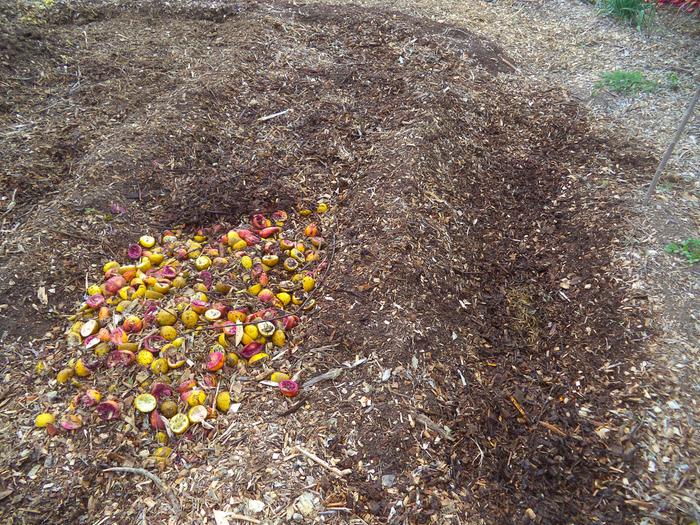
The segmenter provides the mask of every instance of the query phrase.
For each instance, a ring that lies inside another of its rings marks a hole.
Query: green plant
[[[666,78],[668,85],[672,90],[677,90],[680,86],[681,81],[677,74],[674,72],[671,72],[667,73]]]
[[[679,243],[669,243],[664,248],[666,252],[684,257],[687,261],[693,264],[700,262],[700,238],[690,238]]]
[[[647,2],[646,0],[597,0],[596,4],[599,10],[602,14],[626,21],[634,25],[639,29],[650,27],[652,23],[656,9],[655,4]]]
[[[646,78],[641,72],[635,71],[623,71],[619,70],[617,71],[601,73],[599,81],[594,85],[595,91],[605,88],[615,92],[629,95],[641,92],[653,92],[659,87],[657,83]]]

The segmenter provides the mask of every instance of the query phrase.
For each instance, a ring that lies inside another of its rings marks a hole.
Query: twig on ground
[[[352,472],[350,469],[341,470],[322,459],[311,452],[306,450],[299,446],[295,447],[301,454],[315,462],[328,470],[332,473],[339,477],[343,477],[348,474]]]
[[[299,400],[292,405],[287,409],[279,413],[277,416],[280,417],[286,416],[291,414],[295,412],[301,408],[306,401],[305,397],[301,396]]]
[[[291,111],[291,109],[287,109],[276,113],[267,115],[256,119],[260,122],[266,121],[276,117],[284,115],[290,111]]]
[[[550,423],[542,421],[539,421],[539,424],[543,427],[554,433],[563,437],[567,437],[567,434],[556,426]]]
[[[310,353],[320,352],[332,349],[338,346],[340,344],[338,343],[334,343],[336,344],[332,344],[320,346],[312,349],[307,352]]]
[[[109,468],[103,469],[103,472],[120,472],[138,474],[148,478],[155,483],[158,487],[169,499],[177,518],[181,512],[181,507],[179,502],[175,496],[156,475],[142,468],[126,467],[111,467]]]
[[[416,420],[441,435],[445,439],[449,441],[454,441],[454,436],[444,428],[431,420],[429,417],[421,413],[416,413]]]
[[[316,384],[327,380],[331,380],[335,379],[341,375],[344,370],[340,368],[336,368],[328,371],[324,373],[314,377],[303,383],[303,388],[308,388]]]

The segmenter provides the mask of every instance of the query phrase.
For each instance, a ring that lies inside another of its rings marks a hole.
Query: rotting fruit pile
[[[190,237],[181,229],[165,231],[158,239],[146,234],[128,248],[129,263],[111,261],[104,264],[102,283],[87,286],[85,301],[71,318],[65,341],[71,355],[66,367],[57,372],[56,383],[77,390],[57,425],[55,413],[48,411],[35,416],[35,426],[45,427],[50,434],[76,430],[92,419],[119,420],[126,405],[147,416],[139,418],[144,427],[151,426],[161,444],[198,427],[211,428],[207,421],[229,411],[231,404],[230,379],[233,373],[257,372],[254,377],[266,386],[278,388],[281,395],[294,398],[299,392],[298,376],[273,369],[274,361],[299,340],[290,341],[290,334],[304,314],[315,309],[314,289],[329,268],[325,240],[320,233],[327,228],[328,203],[321,199],[314,210],[301,208],[295,221],[284,211],[253,215],[249,222],[227,232],[222,225],[198,230]],[[99,391],[97,378],[108,387]]]

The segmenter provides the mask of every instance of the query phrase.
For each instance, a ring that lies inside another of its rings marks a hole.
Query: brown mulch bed
[[[305,321],[304,343],[288,358],[308,378],[339,366],[343,375],[304,391],[305,403],[286,416],[278,398],[239,377],[245,397],[240,412],[215,420],[213,431],[175,442],[172,462],[158,474],[179,498],[188,523],[213,523],[213,509],[245,513],[248,499],[264,501],[265,509],[250,518],[280,524],[299,511],[298,498],[310,490],[320,501],[304,522],[409,523],[634,523],[638,502],[625,493],[635,474],[635,429],[614,414],[643,396],[630,371],[644,337],[643,298],[628,297],[612,263],[624,219],[615,188],[651,167],[644,155],[592,130],[584,109],[561,92],[498,74],[514,72],[511,58],[465,31],[378,10],[251,3],[228,6],[175,6],[166,13],[154,5],[75,4],[26,14],[23,22],[8,20],[2,34],[14,35],[3,58],[3,145],[0,155],[5,202],[0,273],[1,310],[0,335],[8,349],[0,358],[7,381],[2,392],[2,516],[18,523],[95,523],[101,520],[165,522],[172,512],[155,487],[100,471],[113,464],[152,467],[153,435],[138,428],[96,423],[79,435],[50,437],[31,426],[35,413],[67,404],[73,392],[52,382],[66,358],[60,343],[66,316],[82,296],[85,278],[141,234],[174,225],[237,224],[249,212],[294,206],[326,195],[334,204],[334,260],[319,299],[320,312]],[[297,444],[353,472],[339,480],[315,464],[291,457]],[[43,358],[53,373],[36,376],[35,360]],[[36,299],[39,286],[48,293],[47,305]],[[259,118],[286,110],[285,114],[262,122]]]

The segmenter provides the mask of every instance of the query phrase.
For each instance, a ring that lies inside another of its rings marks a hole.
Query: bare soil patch
[[[594,130],[584,109],[558,88],[545,91],[519,78],[499,75],[513,71],[513,60],[467,31],[379,10],[246,3],[229,6],[184,6],[79,4],[43,12],[40,51],[18,38],[5,61],[3,130],[2,181],[6,198],[0,269],[4,371],[2,442],[3,518],[20,523],[85,523],[173,519],[169,504],[152,485],[102,472],[103,467],[119,465],[153,467],[153,439],[140,422],[92,423],[82,434],[49,436],[32,427],[33,415],[48,408],[64,409],[74,392],[52,381],[66,358],[61,346],[66,315],[82,296],[84,279],[138,236],[174,225],[234,224],[251,212],[298,205],[325,194],[333,201],[334,261],[319,299],[320,312],[306,322],[304,344],[290,353],[287,363],[308,378],[339,366],[343,374],[307,390],[299,407],[286,406],[244,374],[226,378],[243,395],[241,412],[215,420],[213,432],[192,434],[176,442],[170,464],[158,473],[178,498],[189,523],[213,523],[213,510],[250,513],[250,519],[282,524],[298,513],[302,522],[409,523],[566,523],[571,522],[634,523],[636,509],[625,488],[635,481],[635,428],[615,414],[642,394],[630,371],[646,332],[642,297],[628,295],[612,264],[624,217],[617,191],[651,168],[647,156]],[[341,479],[293,452],[299,445],[353,472]],[[48,363],[49,373],[37,376],[32,369],[36,358]],[[6,34],[21,34],[22,22],[8,20]],[[249,500],[262,500],[264,509],[253,514]],[[47,305],[36,298],[39,286],[47,292]],[[298,502],[311,493],[311,510]],[[262,117],[286,110],[285,115],[261,121]]]

